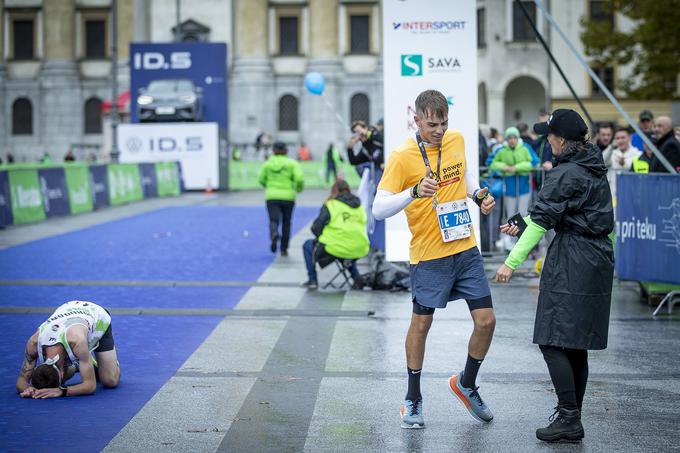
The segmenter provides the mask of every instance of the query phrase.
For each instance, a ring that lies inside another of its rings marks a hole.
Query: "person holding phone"
[[[597,146],[587,141],[588,126],[574,110],[557,109],[546,122],[534,125],[535,133],[547,135],[553,152],[555,167],[547,174],[536,203],[526,220],[527,228],[497,272],[495,281],[504,283],[510,280],[514,271],[548,230],[555,229],[556,235],[548,250],[541,277],[533,340],[539,347],[546,363],[558,398],[558,406],[550,418],[551,424],[536,431],[537,438],[544,441],[580,441],[584,436],[581,413],[588,376],[588,350],[601,350],[607,347],[609,318],[614,266],[613,246],[608,236],[614,227],[612,200],[603,157]],[[518,235],[518,227],[504,224],[500,231],[512,235]]]

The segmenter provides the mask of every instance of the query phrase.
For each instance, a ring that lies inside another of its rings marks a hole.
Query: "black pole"
[[[118,147],[118,142],[117,131],[119,120],[119,115],[117,102],[118,100],[118,50],[117,41],[118,37],[117,4],[117,0],[112,0],[111,4],[112,12],[112,34],[111,57],[112,96],[111,119],[112,143],[110,156],[113,163],[118,163],[120,154]]]
[[[549,47],[541,34],[538,30],[534,22],[523,4],[521,0],[514,0],[519,6],[528,22],[529,22],[534,32],[554,65],[569,89],[572,95],[577,102],[579,106],[586,116],[594,133],[595,130],[595,125],[594,121],[585,107],[580,98],[576,93],[569,81],[554,57]]]

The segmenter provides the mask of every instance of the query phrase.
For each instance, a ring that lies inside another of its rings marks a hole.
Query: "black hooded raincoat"
[[[555,167],[546,174],[545,182],[538,195],[538,199],[531,213],[531,220],[547,230],[554,228],[556,235],[549,247],[542,271],[533,340],[536,344],[578,349],[605,349],[607,345],[614,263],[612,242],[608,237],[614,226],[613,209],[610,188],[606,178],[607,170],[600,151],[593,143],[586,143],[576,147],[555,158]]]

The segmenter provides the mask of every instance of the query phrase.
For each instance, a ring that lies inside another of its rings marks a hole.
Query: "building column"
[[[497,128],[502,134],[506,127],[505,120],[505,96],[503,91],[495,91],[489,90],[487,93],[487,118],[489,126]]]
[[[130,85],[129,56],[129,44],[133,41],[135,22],[133,14],[134,4],[134,0],[118,0],[118,31],[117,35],[118,59],[118,72],[119,94],[129,89]]]
[[[254,143],[257,134],[263,130],[273,136],[276,131],[276,120],[277,101],[274,97],[273,88],[274,84],[272,67],[268,56],[268,0],[234,0],[234,24],[235,28],[233,47],[234,55],[229,87],[229,131],[230,141],[237,144]],[[238,115],[230,114],[239,111]]]
[[[344,83],[345,79],[341,59],[338,54],[338,0],[309,0],[310,57],[307,63],[307,72],[320,72],[325,77],[325,88],[323,97],[312,95],[305,91],[300,102],[300,129],[305,131],[305,139],[316,158],[320,158],[327,148],[330,141],[334,141],[336,137],[343,137],[349,134],[336,118],[336,112],[346,121],[344,104]],[[326,100],[331,105],[332,109],[327,105]]]
[[[36,132],[49,153],[55,161],[60,161],[73,142],[80,142],[83,130],[83,106],[77,66],[74,57],[75,23],[75,0],[43,1],[43,14],[44,57],[40,75],[40,105],[34,106],[36,113]]]

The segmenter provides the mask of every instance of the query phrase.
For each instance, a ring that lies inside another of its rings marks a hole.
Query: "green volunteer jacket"
[[[291,159],[284,155],[278,155],[274,154],[264,163],[260,170],[258,181],[265,189],[265,200],[277,200],[294,201],[296,197],[296,192],[301,192],[304,187],[304,180],[302,171],[300,165],[295,160]]]
[[[328,200],[324,205],[328,212],[329,219],[318,239],[320,243],[324,244],[326,252],[336,257],[344,259],[358,259],[367,255],[369,250],[369,242],[366,230],[367,218],[365,210],[361,206],[358,198],[350,194],[343,194],[337,199]]]

